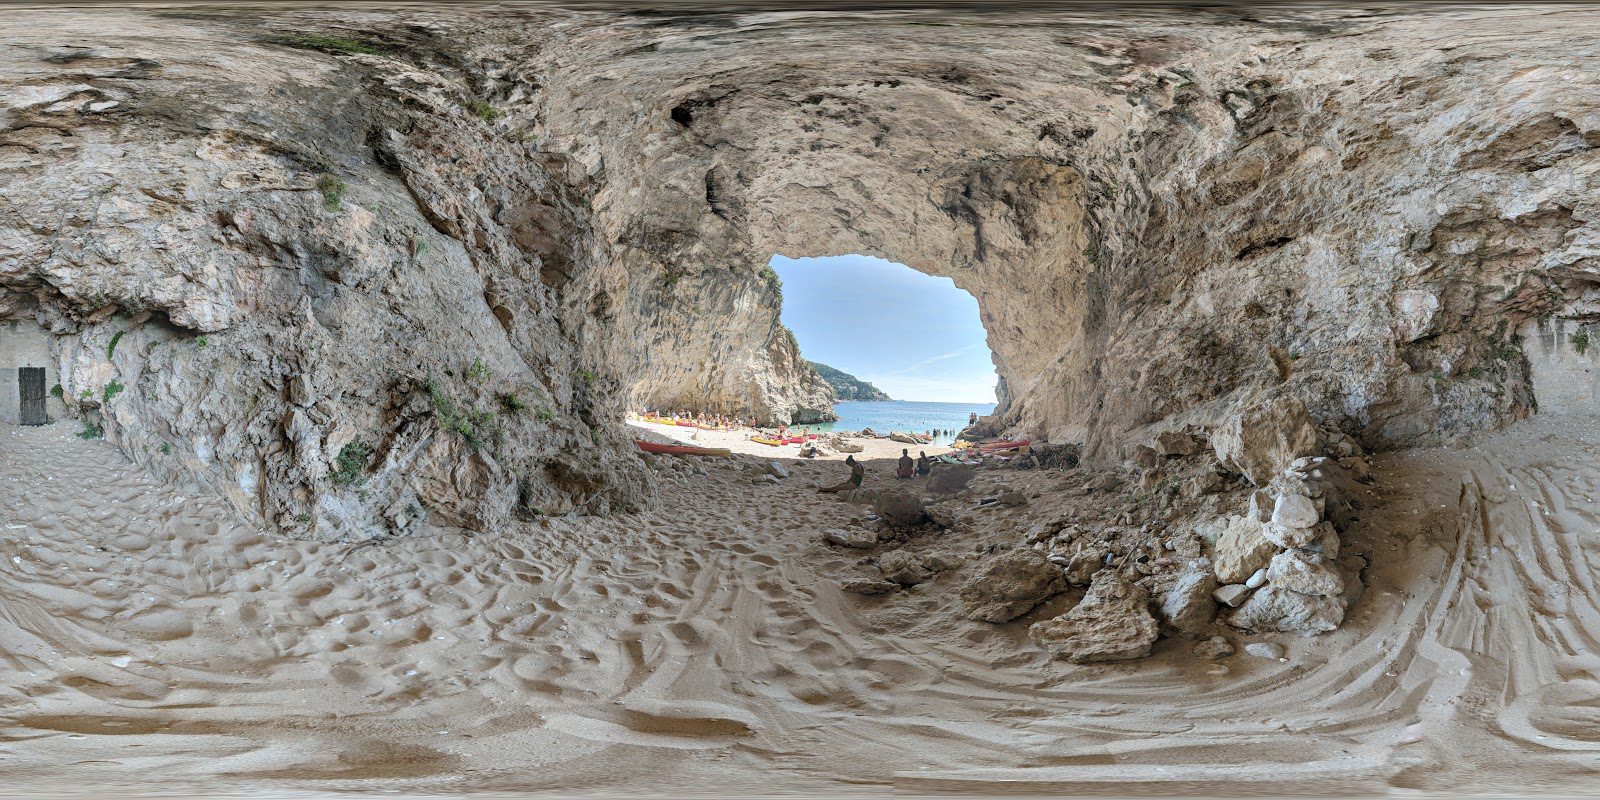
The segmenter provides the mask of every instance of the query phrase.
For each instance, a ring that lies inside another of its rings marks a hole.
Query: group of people
[[[717,414],[696,413],[685,410],[658,412],[647,410],[638,416],[643,420],[662,423],[675,424],[680,421],[692,422],[698,425],[731,429],[755,428],[755,419]]]
[[[924,451],[919,451],[919,456],[914,459],[910,457],[908,448],[902,448],[902,454],[897,463],[897,479],[912,479],[930,474],[932,462]],[[834,493],[861,488],[864,477],[864,466],[851,455],[846,458],[845,462],[850,468],[850,475],[846,480],[837,485],[819,488],[819,493]]]

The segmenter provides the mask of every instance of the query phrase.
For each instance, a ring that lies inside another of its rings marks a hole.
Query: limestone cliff
[[[778,323],[780,291],[763,273],[770,255],[872,254],[951,278],[977,298],[1003,385],[1000,425],[1044,439],[1086,441],[1089,458],[1117,458],[1152,425],[1216,425],[1262,396],[1295,395],[1321,420],[1379,448],[1436,441],[1523,415],[1536,405],[1515,331],[1531,316],[1593,314],[1599,78],[1587,54],[1600,14],[1580,7],[1217,15],[971,15],[750,13],[684,15],[521,7],[513,11],[10,12],[0,63],[0,318],[34,320],[52,335],[67,396],[132,457],[226,495],[244,514],[301,535],[360,536],[407,530],[420,519],[484,528],[510,516],[649,504],[651,479],[631,467],[620,419],[627,405],[689,404],[782,421],[824,410],[822,388]]]

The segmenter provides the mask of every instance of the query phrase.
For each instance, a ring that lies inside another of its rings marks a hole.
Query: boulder
[[[1314,532],[1315,538],[1306,548],[1319,553],[1331,562],[1338,560],[1341,554],[1341,541],[1332,523],[1324,522],[1317,526]]]
[[[1362,572],[1368,567],[1368,562],[1364,557],[1352,554],[1338,560],[1338,565],[1345,587],[1340,599],[1346,610],[1351,609],[1364,593],[1364,583],[1362,579]]]
[[[1257,570],[1265,567],[1281,548],[1264,535],[1262,523],[1243,517],[1231,517],[1227,527],[1218,538],[1213,548],[1213,569],[1220,583],[1241,583]]]
[[[878,567],[885,579],[904,586],[910,586],[925,582],[933,577],[933,571],[924,566],[922,557],[904,550],[895,550],[879,556]]]
[[[867,579],[848,579],[841,581],[840,586],[843,591],[867,595],[884,594],[900,591],[901,585],[887,581]]]
[[[1020,492],[1012,491],[1003,493],[999,496],[997,501],[1001,504],[1011,507],[1016,507],[1028,504],[1028,498]]]
[[[957,518],[951,510],[935,505],[924,505],[923,509],[924,513],[932,523],[942,528],[954,528],[957,522]]]
[[[934,572],[940,572],[958,569],[964,564],[963,560],[958,556],[948,553],[938,551],[924,555],[921,562],[925,568]]]
[[[788,470],[780,463],[775,461],[770,461],[763,464],[761,468],[768,474],[776,478],[783,479],[790,477]]]
[[[1269,521],[1261,529],[1262,535],[1269,541],[1281,548],[1300,548],[1309,546],[1316,540],[1317,532],[1314,528],[1288,528]]]
[[[1074,663],[1085,663],[1141,658],[1149,655],[1159,633],[1156,621],[1149,611],[1149,596],[1145,589],[1122,578],[1115,571],[1107,570],[1098,574],[1085,597],[1076,607],[1061,616],[1034,624],[1029,630],[1030,638],[1059,657]]]
[[[1337,628],[1344,615],[1343,603],[1336,597],[1305,594],[1269,585],[1255,593],[1241,606],[1225,619],[1229,624],[1242,629],[1262,631],[1306,632],[1310,633],[1331,631]]]
[[[824,532],[824,536],[827,541],[845,547],[864,549],[875,547],[878,542],[878,537],[876,532],[859,528],[847,528],[843,529],[829,529]]]
[[[1248,405],[1232,415],[1211,434],[1211,441],[1219,462],[1232,471],[1244,476],[1257,486],[1266,486],[1272,479],[1291,465],[1296,458],[1310,454],[1315,448],[1318,437],[1317,430],[1303,402],[1293,396],[1281,396]]]
[[[1232,655],[1235,651],[1233,644],[1224,636],[1216,635],[1195,645],[1192,651],[1196,656],[1213,660]]]
[[[1105,566],[1105,558],[1109,551],[1099,548],[1085,548],[1077,551],[1068,557],[1065,567],[1067,581],[1071,584],[1077,586],[1086,586],[1091,583],[1095,574]]]
[[[1061,569],[1050,561],[1043,553],[1029,549],[1015,549],[1001,554],[985,563],[961,588],[960,597],[968,617],[984,621],[1000,623],[1009,621],[1027,612],[1043,601],[1065,589],[1066,581]]]
[[[1329,561],[1319,554],[1301,550],[1289,550],[1274,556],[1267,571],[1267,579],[1273,586],[1309,595],[1338,596],[1343,594],[1345,586],[1342,577]]]
[[[899,491],[886,491],[879,494],[874,501],[874,509],[878,517],[887,525],[898,528],[916,527],[927,522],[928,518],[919,497],[911,493]]]
[[[1217,603],[1212,594],[1217,588],[1216,580],[1206,562],[1196,562],[1184,571],[1168,590],[1161,603],[1162,615],[1171,627],[1185,634],[1196,634],[1209,628],[1217,614]]]
[[[1286,528],[1301,529],[1314,527],[1321,519],[1312,498],[1296,494],[1284,494],[1277,498],[1273,509],[1271,521],[1275,524]]]
[[[976,469],[967,465],[957,465],[943,464],[933,467],[926,485],[926,489],[929,493],[944,495],[954,494],[965,489],[976,474]]]
[[[1201,442],[1191,435],[1180,431],[1165,431],[1156,435],[1152,443],[1152,448],[1161,457],[1177,456],[1191,456],[1200,452],[1202,448]]]

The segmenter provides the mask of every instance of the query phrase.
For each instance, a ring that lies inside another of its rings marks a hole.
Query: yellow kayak
[[[781,445],[784,443],[778,440],[759,437],[752,437],[750,441],[776,447]]]

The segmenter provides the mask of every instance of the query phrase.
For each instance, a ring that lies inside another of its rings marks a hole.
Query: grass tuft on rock
[[[360,487],[365,481],[363,474],[368,460],[372,452],[371,446],[359,438],[346,444],[340,451],[335,460],[334,469],[329,472],[330,478],[336,485]]]
[[[480,119],[487,122],[491,122],[501,117],[503,113],[488,102],[480,99],[468,100],[466,104],[467,109]]]
[[[116,348],[122,337],[125,335],[126,331],[117,331],[110,340],[107,350],[107,361],[112,360]]]
[[[346,183],[331,175],[323,174],[318,180],[316,186],[323,196],[324,206],[328,211],[337,212],[342,209],[342,200],[346,187]]]
[[[91,440],[103,438],[103,430],[101,426],[96,424],[86,422],[83,430],[76,434],[79,438],[86,440]]]
[[[108,405],[112,399],[123,391],[126,387],[116,380],[112,380],[104,387],[103,394],[103,404]]]

